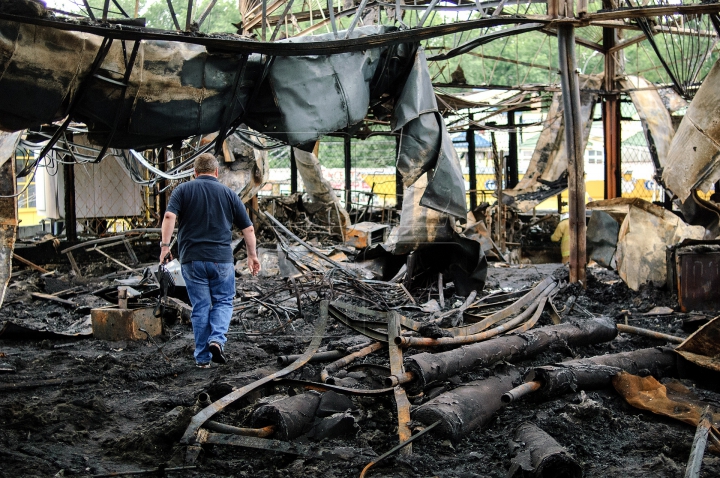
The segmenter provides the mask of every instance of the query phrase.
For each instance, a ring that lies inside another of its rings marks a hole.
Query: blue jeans
[[[192,308],[191,320],[195,339],[195,348],[194,355],[197,363],[207,363],[211,361],[211,354],[209,350],[209,344],[214,342],[223,347],[227,340],[225,335],[228,330],[233,310],[233,301],[236,293],[234,267],[234,263],[218,263],[203,261],[193,261],[182,264],[182,275],[185,281]]]

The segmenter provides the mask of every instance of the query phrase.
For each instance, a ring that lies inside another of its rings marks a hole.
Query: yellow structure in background
[[[634,178],[630,172],[623,175],[622,197],[645,199],[650,202],[663,200],[662,191],[652,179]],[[387,196],[388,204],[393,203],[396,192],[395,174],[368,174],[362,179],[377,196]],[[478,188],[478,202],[486,201],[492,203],[494,202],[495,186],[495,175],[487,174],[476,175]],[[586,203],[604,199],[604,180],[586,180]],[[557,196],[552,196],[541,203],[534,209],[557,211],[558,207]],[[561,192],[562,209],[560,213],[567,212],[568,190]],[[706,193],[699,192],[700,197],[705,198],[709,197],[712,191]],[[469,184],[469,176],[465,174],[465,179]]]
[[[16,179],[16,191],[18,203],[18,218],[20,226],[38,225],[42,217],[38,215],[36,200],[35,177],[34,171],[30,171],[27,175]],[[24,170],[28,164],[31,164],[35,157],[35,151],[24,152],[18,149],[16,152],[15,161],[16,174]]]

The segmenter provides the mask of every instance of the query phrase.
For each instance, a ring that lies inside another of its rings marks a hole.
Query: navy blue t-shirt
[[[200,175],[195,180],[180,184],[172,193],[166,210],[177,215],[179,232],[178,238],[180,262],[185,263],[193,261],[207,261],[221,263],[234,262],[231,246],[231,230],[233,223],[241,230],[252,225],[245,208],[238,196],[229,188],[219,182],[217,178],[209,175]]]

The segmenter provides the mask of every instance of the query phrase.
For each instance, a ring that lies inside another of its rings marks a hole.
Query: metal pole
[[[297,181],[298,173],[295,154],[293,146],[290,149],[290,190],[291,194],[297,193],[298,186]]]
[[[396,194],[395,192],[396,200],[396,210],[401,210],[403,204],[404,186],[402,176],[396,167],[395,183],[396,187]],[[399,156],[400,144],[400,136],[396,136],[396,147],[395,154],[396,160]]]
[[[108,15],[109,6],[110,0],[105,0],[104,3],[102,14],[102,21],[105,22],[107,21]]]
[[[516,124],[516,119],[514,110],[508,113],[509,141],[509,145],[507,169],[506,185],[508,189],[512,189],[517,185],[519,180],[518,161],[518,154],[517,131],[513,128]]]
[[[187,10],[186,21],[185,30],[189,32],[191,25],[192,21],[193,1],[194,0],[188,0],[188,5]]]
[[[617,44],[618,36],[617,30],[613,28],[603,28],[603,43],[605,51],[604,67],[605,71],[604,88],[608,92],[602,104],[603,112],[604,146],[605,153],[604,178],[605,188],[604,186],[605,200],[622,196],[621,183],[621,123],[620,98],[616,91],[616,81],[618,53],[612,53],[608,51]],[[604,0],[602,8],[612,8],[613,2]]]
[[[64,193],[65,217],[65,227],[67,240],[71,242],[77,241],[76,211],[75,206],[75,186],[74,163],[63,164],[64,180],[64,184],[65,188]]]
[[[345,177],[345,189],[346,209],[349,213],[351,210],[351,189],[352,185],[351,178],[352,172],[351,149],[351,137],[348,135],[344,135],[344,155]]]
[[[586,250],[585,251],[586,240],[584,162],[582,153],[582,124],[580,106],[579,81],[576,63],[574,25],[560,25],[558,29],[558,46],[562,93],[564,108],[565,139],[568,162],[568,186],[569,198],[568,202],[570,230],[570,283],[580,282],[585,284]]]
[[[470,200],[470,210],[473,211],[477,208],[477,183],[476,160],[476,154],[475,131],[472,124],[473,116],[471,113],[469,116],[469,125],[466,134],[466,140],[468,144],[467,161],[469,178]]]

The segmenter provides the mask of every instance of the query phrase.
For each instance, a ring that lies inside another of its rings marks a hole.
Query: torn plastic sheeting
[[[707,193],[716,181],[720,180],[720,93],[720,62],[716,62],[706,77],[689,106],[685,115],[671,143],[662,175],[663,183],[683,202],[697,188]]]
[[[716,317],[703,326],[690,336],[674,350],[686,359],[698,365],[715,371],[720,372],[720,317]]]
[[[665,166],[672,139],[675,132],[670,114],[658,92],[648,81],[641,77],[629,76],[619,81],[622,88],[629,91],[628,93],[638,113],[653,161],[656,166],[661,168]]]
[[[9,158],[14,157],[16,148],[21,136],[21,132],[9,133],[4,132],[0,131],[0,166],[2,166]]]
[[[233,118],[239,115],[252,89],[252,79],[261,72],[260,55],[252,55],[238,87],[237,102],[233,87],[235,75],[245,61],[242,55],[212,52],[201,46],[182,43],[146,40],[141,43],[123,104],[119,104],[118,84],[92,79],[82,91],[80,86],[88,74],[102,40],[99,36],[79,32],[63,31],[47,27],[0,21],[0,119],[0,128],[15,131],[61,119],[67,115],[70,103],[81,94],[73,119],[86,122],[91,129],[90,138],[94,143],[104,143],[118,111],[119,122],[111,147],[141,149],[157,145],[164,145],[201,133],[220,130],[227,105],[233,105]],[[123,42],[115,40],[97,73],[102,77],[120,82],[125,72]]]
[[[704,410],[709,404],[698,399],[691,390],[677,380],[670,380],[664,384],[659,383],[653,376],[641,377],[625,372],[621,372],[613,378],[613,385],[617,392],[633,407],[678,420],[696,427]],[[718,434],[718,425],[720,425],[720,413],[715,412],[712,419],[713,431]],[[715,454],[720,454],[720,446],[713,444],[708,448]],[[716,409],[711,406],[711,411]]]
[[[333,204],[338,217],[339,226],[344,229],[350,227],[351,223],[350,217],[345,208],[341,206],[340,200],[329,181],[322,176],[322,169],[318,158],[312,153],[295,148],[294,153],[295,161],[298,172],[302,179],[305,191],[308,195],[311,201],[319,202],[325,204]]]
[[[559,193],[556,188],[548,187],[545,183],[554,183],[561,179],[567,171],[568,163],[565,145],[563,105],[561,93],[555,93],[540,135],[527,170],[523,178],[513,189],[503,191],[503,202],[523,212],[527,212],[547,198]],[[584,128],[582,132],[582,150],[584,151],[589,139],[592,123],[594,108],[598,98],[597,91],[602,83],[602,75],[596,75],[590,76],[580,75],[581,116],[583,120]]]
[[[720,236],[720,208],[714,203],[703,199],[699,197],[696,190],[693,190],[686,200],[682,204],[681,211],[685,220],[688,224],[703,226],[706,230],[705,239],[714,239]]]
[[[609,200],[592,202],[587,205],[588,210],[603,211],[609,214],[622,224],[619,230],[615,258],[619,275],[630,288],[637,291],[642,284],[649,283],[658,285],[666,283],[667,272],[666,248],[687,239],[702,239],[706,230],[700,226],[689,226],[673,213],[643,200],[635,198],[618,198]]]
[[[17,215],[17,200],[14,196],[15,192],[15,161],[6,160],[0,167],[0,202],[0,306],[2,305],[7,287],[11,277],[12,271],[12,259],[18,224]]]
[[[32,340],[59,339],[71,337],[89,337],[93,334],[90,314],[64,328],[57,328],[45,323],[31,323],[21,324],[11,321],[6,321],[0,330],[0,339],[7,340]]]
[[[220,171],[218,180],[238,194],[243,202],[248,202],[265,184],[269,177],[270,171],[267,152],[253,148],[245,144],[235,135],[231,135],[225,141],[223,152],[225,161],[221,161],[219,165]],[[263,143],[261,139],[257,141]]]
[[[400,224],[392,230],[386,242],[388,248],[392,250],[394,254],[404,254],[427,246],[432,243],[449,241],[452,237],[452,228],[450,224],[451,218],[447,215],[432,209],[421,207],[420,199],[427,189],[427,174],[420,177],[415,183],[407,188],[404,192]]]
[[[397,167],[403,177],[403,181],[406,187],[416,183],[423,173],[427,173],[427,186],[418,204],[425,207],[460,218],[466,218],[465,182],[460,163],[444,122],[439,113],[424,51],[420,49],[416,53],[413,67],[409,74],[394,110],[391,122],[392,131],[401,130]]]
[[[586,238],[588,259],[596,261],[599,265],[609,268],[612,266],[612,261],[617,247],[618,235],[620,224],[610,215],[602,211],[597,210],[592,212],[587,228],[587,233]]]

